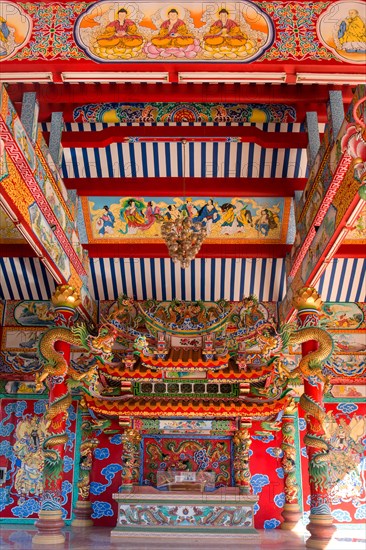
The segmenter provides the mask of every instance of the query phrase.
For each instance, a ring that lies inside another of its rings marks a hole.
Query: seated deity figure
[[[209,34],[204,36],[204,41],[206,45],[213,47],[217,47],[225,45],[227,46],[236,48],[245,45],[248,38],[246,34],[242,32],[238,23],[232,19],[229,18],[229,12],[223,7],[219,12],[219,19],[214,22],[210,27]]]
[[[151,38],[151,43],[158,48],[175,48],[173,47],[183,48],[194,44],[194,36],[190,35],[185,23],[178,15],[178,11],[173,7],[168,13],[168,19],[161,24],[158,35]]]
[[[103,32],[97,38],[98,45],[102,48],[111,49],[126,48],[131,49],[140,47],[143,42],[143,37],[138,34],[137,25],[131,19],[127,18],[127,10],[124,8],[120,8],[117,13],[117,18],[106,26]]]
[[[354,9],[349,9],[348,16],[344,21],[342,21],[339,27],[338,36],[339,41],[343,50],[350,52],[366,52],[366,25],[364,20],[360,16],[358,10]]]

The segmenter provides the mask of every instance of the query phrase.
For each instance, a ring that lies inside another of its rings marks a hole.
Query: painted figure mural
[[[28,41],[30,37],[32,29],[32,20],[30,16],[25,13],[19,4],[11,2],[0,2],[0,61],[3,61],[14,56],[18,50],[24,46]]]
[[[350,53],[361,52],[366,52],[366,25],[364,20],[360,17],[358,9],[350,9],[347,16],[341,23],[339,27],[338,38],[343,50]]]
[[[125,8],[121,8],[117,13],[116,19],[108,24],[103,34],[98,37],[98,41],[101,47],[109,48],[113,47],[132,48],[140,46],[143,41],[142,37],[136,34],[137,30],[137,26],[132,20],[127,18],[127,11]]]
[[[219,200],[212,198],[194,198],[190,197],[185,199],[165,197],[156,198],[146,197],[110,197],[110,206],[103,204],[106,199],[101,197],[82,198],[86,220],[91,222],[87,226],[90,240],[104,238],[119,240],[129,238],[150,238],[155,240],[161,238],[161,221],[175,221],[179,217],[183,218],[189,217],[193,223],[200,222],[206,227],[208,238],[215,242],[224,239],[246,240],[256,242],[263,240],[279,241],[285,238],[288,224],[289,204],[287,199],[263,198],[253,198],[223,197]]]
[[[18,458],[19,464],[15,479],[14,488],[21,498],[28,498],[31,496],[40,496],[43,491],[43,474],[44,460],[42,444],[47,436],[47,427],[48,423],[44,417],[28,416],[18,423],[15,434],[16,441],[13,448],[15,456]]]
[[[204,3],[197,5],[184,2],[168,6],[150,3],[121,5],[120,3],[103,1],[94,4],[78,18],[74,31],[76,41],[88,56],[102,62],[131,59],[160,60],[172,59],[181,60],[215,60],[224,59],[249,61],[261,56],[272,43],[274,35],[273,25],[269,17],[252,2],[246,1],[235,4],[220,5]]]
[[[106,204],[103,208],[105,212],[104,212],[100,218],[98,218],[96,224],[98,229],[99,235],[112,234],[115,221],[115,218],[113,214],[109,209],[109,208]]]
[[[212,52],[217,55],[225,53],[240,56],[240,52],[254,53],[255,49],[255,43],[253,40],[249,40],[247,34],[242,31],[238,22],[230,18],[228,9],[222,8],[219,12],[217,20],[210,25],[209,34],[204,36],[204,47],[207,52]]]
[[[179,18],[178,12],[174,7],[168,11],[168,19],[161,24],[158,35],[152,37],[151,42],[154,45],[159,48],[166,48],[170,47],[175,48],[186,47],[194,43],[194,37],[190,35],[185,22]]]
[[[326,11],[320,15],[317,25],[317,29],[320,41],[339,59],[351,63],[366,63],[366,21],[365,6],[364,2],[358,1],[341,1],[329,5]]]

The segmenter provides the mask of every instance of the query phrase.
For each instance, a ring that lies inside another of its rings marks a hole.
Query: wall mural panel
[[[26,242],[25,238],[21,234],[15,226],[11,220],[3,210],[0,210],[0,244],[25,244]],[[1,159],[0,161],[0,167],[1,165]]]
[[[334,55],[343,61],[358,63],[365,63],[366,45],[365,4],[363,1],[342,1],[329,6],[325,12],[320,17],[317,24],[318,35],[324,46],[330,49]]]
[[[352,523],[363,524],[366,516],[366,404],[349,399],[345,402],[337,403],[326,403],[327,418],[325,420],[326,431],[330,446],[330,455],[332,462],[329,470],[331,487],[330,494],[332,513],[335,523],[347,524]],[[307,476],[307,465],[308,461],[303,439],[305,432],[305,420],[302,416],[299,420],[301,448],[301,462],[303,486],[303,501],[305,517],[309,516],[309,488]]]
[[[209,198],[189,198],[185,200],[180,198],[157,197],[81,197],[89,242],[111,242],[125,240],[138,243],[142,238],[145,243],[162,242],[159,223],[163,221],[175,220],[179,215],[188,216],[195,222],[202,222],[207,228],[207,241],[212,243],[245,241],[255,243],[285,243],[286,239],[291,198],[251,198],[223,197],[218,200]]]
[[[26,13],[18,3],[8,2],[1,2],[0,7],[0,60],[4,61],[14,56],[16,52],[26,45],[30,38],[33,24],[32,18]]]
[[[37,518],[40,507],[40,498],[43,488],[42,470],[44,461],[42,444],[47,436],[47,431],[43,416],[46,410],[47,400],[25,399],[18,400],[3,398],[1,402],[1,414],[0,431],[2,438],[2,442],[0,450],[0,466],[6,467],[6,475],[5,484],[0,487],[0,510],[2,518],[16,519],[20,521]],[[66,451],[64,461],[62,491],[62,507],[64,519],[71,519],[72,500],[74,481],[75,439],[77,405],[75,401],[68,410],[69,414],[66,431],[69,438],[66,444]]]
[[[345,240],[345,244],[366,244],[366,203],[363,209],[362,209],[360,217],[357,220],[353,229],[349,231]]]
[[[219,4],[182,2],[170,5],[146,2],[142,3],[129,3],[125,7],[119,2],[99,2],[93,5],[79,17],[74,28],[75,40],[88,56],[98,61],[141,60],[208,60],[252,61],[263,54],[273,41],[274,29],[270,18],[253,2],[243,1],[235,3],[225,3],[225,8]]]
[[[31,301],[27,300],[23,301],[12,301],[8,300],[6,303],[6,312],[5,325],[12,325],[17,324],[21,326],[54,326],[54,317],[55,313],[51,301]]]
[[[255,61],[302,61],[311,60],[358,64],[365,63],[365,17],[362,1],[286,2],[253,2],[244,0],[236,3],[181,2],[169,4],[146,2],[96,2],[24,3],[2,2],[0,14],[0,60],[91,60],[101,63],[125,62],[138,60],[159,62],[174,61],[249,63]]]

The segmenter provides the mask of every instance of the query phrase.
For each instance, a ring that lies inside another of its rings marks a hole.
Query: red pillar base
[[[46,510],[41,510],[39,513],[39,518],[35,523],[36,528],[37,526],[38,531],[32,540],[32,545],[47,545],[50,549],[53,545],[64,544],[65,540],[65,537],[61,530],[65,525],[64,521],[62,518],[62,510],[54,510],[50,511]]]
[[[307,526],[307,530],[311,533],[311,537],[306,541],[306,547],[309,548],[321,549],[322,550],[326,548],[331,540],[333,535],[336,530],[336,527],[333,523],[333,519],[331,515],[327,514],[322,515],[310,514],[310,521]]]
[[[298,504],[294,504],[286,503],[284,506],[282,513],[284,520],[281,525],[280,528],[284,530],[293,530],[298,524],[302,516],[302,514]]]
[[[93,521],[91,517],[92,511],[92,506],[90,501],[77,501],[76,505],[73,511],[75,517],[71,523],[72,527],[84,527],[93,526]]]

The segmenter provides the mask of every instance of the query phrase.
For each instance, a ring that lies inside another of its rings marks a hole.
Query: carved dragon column
[[[140,448],[141,436],[139,432],[133,428],[125,429],[122,439],[123,450],[122,455],[122,479],[121,492],[128,492],[132,491],[133,486],[138,484],[139,479],[140,461]]]
[[[64,525],[62,517],[62,482],[63,462],[65,450],[65,444],[68,439],[66,431],[66,424],[68,416],[68,409],[71,403],[71,396],[65,377],[48,376],[49,388],[49,404],[47,413],[49,437],[43,442],[44,456],[44,488],[41,500],[41,507],[36,525],[38,532],[33,538],[33,544],[42,544],[48,545],[64,543],[65,538],[61,530]],[[51,299],[55,309],[55,322],[57,326],[68,327],[72,325],[75,317],[75,308],[81,303],[78,295],[74,288],[68,285],[60,285],[56,289]],[[55,350],[62,353],[68,365],[70,361],[70,344],[60,340],[55,343]]]
[[[282,465],[284,472],[284,482],[285,502],[282,514],[284,521],[281,525],[281,529],[291,530],[296,526],[302,515],[299,504],[300,488],[296,478],[296,456],[295,435],[296,431],[295,424],[296,411],[297,407],[293,401],[285,410],[282,420],[282,441],[281,448],[283,452],[282,461]]]
[[[93,520],[91,519],[92,507],[90,500],[90,475],[93,463],[93,451],[98,445],[98,439],[92,436],[93,431],[96,427],[92,425],[88,410],[84,409],[82,413],[82,425],[81,423],[82,438],[80,448],[79,471],[79,479],[77,484],[78,488],[78,499],[73,510],[74,518],[71,524],[74,527],[85,527],[93,525]]]
[[[310,521],[307,527],[312,536],[306,541],[306,547],[321,549],[325,548],[329,542],[335,530],[331,513],[328,494],[328,485],[329,481],[328,470],[328,445],[324,438],[323,420],[325,415],[323,401],[324,384],[319,375],[319,371],[314,370],[314,375],[310,373],[304,377],[304,393],[301,397],[300,404],[305,412],[306,429],[305,443],[309,460],[309,475],[311,506],[310,515]],[[318,325],[319,315],[322,305],[321,298],[315,289],[303,286],[297,293],[294,299],[294,305],[298,310],[298,330],[314,327]],[[318,349],[319,341],[310,339],[302,344],[302,354],[303,358]]]
[[[236,486],[238,486],[241,493],[247,495],[251,494],[251,483],[250,485],[251,477],[249,463],[249,452],[251,444],[251,438],[248,426],[242,427],[236,431],[233,438],[234,448],[234,474]]]

